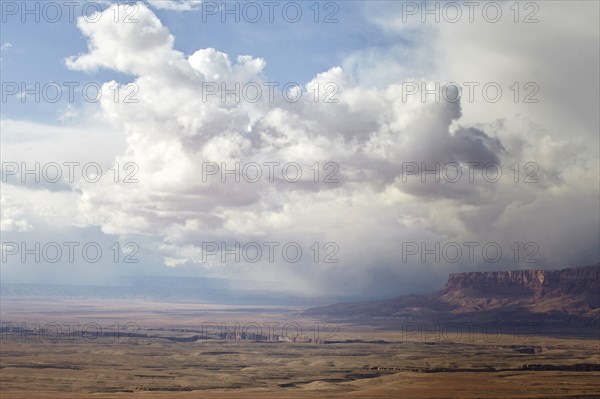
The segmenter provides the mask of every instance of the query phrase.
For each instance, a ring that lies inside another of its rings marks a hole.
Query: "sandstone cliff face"
[[[337,304],[325,307],[309,309],[304,313],[314,315],[320,315],[410,318],[441,320],[457,318],[465,318],[477,320],[498,320],[508,322],[516,320],[540,320],[558,325],[572,325],[578,323],[600,325],[600,263],[591,266],[558,270],[527,270],[496,272],[476,272],[451,274],[443,290],[425,295],[410,295],[382,301]]]
[[[496,272],[478,272],[451,274],[443,291],[443,296],[458,292],[468,295],[478,296],[482,295],[489,296],[519,297],[530,296],[539,299],[556,296],[584,297],[592,301],[592,305],[598,306],[600,301],[600,264],[596,264],[584,267],[556,270],[527,270]]]
[[[458,315],[490,313],[505,314],[509,317],[563,317],[584,317],[597,324],[600,311],[600,263],[584,267],[556,270],[526,270],[499,272],[483,272],[463,273],[450,275],[446,285],[440,296],[439,301],[452,306],[452,313]]]

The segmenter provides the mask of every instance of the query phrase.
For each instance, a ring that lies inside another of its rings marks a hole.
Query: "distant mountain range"
[[[386,300],[335,304],[323,307],[310,308],[303,313],[312,316],[325,316],[343,318],[389,318],[419,320],[464,320],[517,322],[525,320],[532,321],[541,320],[547,325],[565,326],[582,325],[600,326],[600,263],[589,266],[556,270],[528,270],[460,273],[450,275],[444,289],[430,294],[403,296]]]
[[[347,297],[341,298],[329,297],[307,299],[302,295],[277,291],[277,284],[269,282],[197,277],[138,276],[140,277],[127,277],[120,280],[121,285],[78,285],[56,284],[4,283],[0,285],[0,297],[23,297],[46,298],[55,297],[126,300],[140,300],[166,302],[241,305],[311,306],[316,306],[337,301],[351,300]]]

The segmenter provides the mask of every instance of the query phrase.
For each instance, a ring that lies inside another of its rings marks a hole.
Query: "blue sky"
[[[383,296],[436,289],[451,272],[533,267],[513,257],[510,249],[535,243],[538,268],[562,267],[597,262],[600,233],[598,170],[599,51],[598,2],[539,2],[536,23],[523,23],[524,10],[515,23],[509,1],[501,4],[504,18],[491,24],[478,9],[475,21],[423,21],[416,13],[408,21],[402,7],[423,2],[375,1],[339,1],[338,24],[315,23],[310,7],[316,2],[302,2],[303,18],[291,24],[276,14],[276,23],[222,22],[219,15],[207,16],[203,23],[202,2],[165,2],[139,3],[138,23],[114,22],[112,12],[128,10],[105,0],[101,22],[22,23],[17,15],[2,23],[2,83],[95,82],[108,88],[111,81],[139,87],[138,103],[128,103],[105,96],[97,103],[84,103],[79,92],[75,103],[69,104],[64,91],[61,103],[22,103],[16,95],[3,104],[0,117],[3,170],[0,223],[3,242],[93,240],[109,249],[112,242],[136,242],[140,263],[127,265],[105,262],[83,265],[66,262],[47,265],[24,262],[17,255],[1,268],[2,281],[104,282],[125,275],[183,275],[273,281],[283,289],[308,295]],[[333,104],[304,95],[299,103],[262,98],[257,102],[201,98],[205,83],[232,85],[265,80],[321,87],[334,82],[340,89]],[[235,243],[262,242],[299,242],[310,255],[316,241],[322,256],[335,247],[339,263],[323,264],[306,255],[301,262],[239,262],[217,256],[206,262],[207,242]],[[257,183],[201,179],[206,162],[230,168],[237,163],[297,163],[305,171],[299,182],[261,180]],[[428,245],[474,242],[498,244],[505,251],[501,261],[491,262],[481,255],[456,262],[438,262],[416,256],[405,262],[400,251],[408,241]],[[72,162],[96,163],[105,169],[101,180],[92,184],[80,176],[74,181],[36,183],[5,172],[9,166]],[[404,169],[407,163],[430,169],[436,165],[492,163],[501,168],[502,180],[493,183],[481,178],[482,166],[475,181],[425,181]],[[406,88],[445,85],[465,89],[467,81],[479,85],[473,101],[436,101],[434,96],[406,95]],[[113,165],[136,164],[139,181],[132,185],[111,179]],[[312,179],[315,163],[338,165],[335,185]],[[505,93],[497,102],[487,102],[480,89],[493,83]],[[513,180],[515,164],[523,177],[536,164],[536,184]],[[535,103],[522,101],[532,83],[537,90]],[[514,100],[514,87],[520,87],[518,102]],[[319,2],[324,13],[329,2]]]
[[[399,35],[386,33],[367,19],[365,3],[358,1],[337,2],[339,8],[334,8],[327,2],[320,2],[318,18],[323,20],[330,15],[339,21],[330,23],[314,23],[315,13],[314,2],[299,2],[303,11],[302,18],[296,23],[288,23],[275,8],[274,22],[269,22],[267,15],[268,8],[263,8],[265,13],[259,22],[251,22],[241,17],[239,23],[234,23],[234,16],[227,16],[229,23],[222,23],[220,13],[202,16],[206,9],[199,6],[196,10],[184,12],[165,9],[156,9],[155,13],[175,37],[175,48],[188,56],[198,49],[211,47],[228,54],[233,60],[239,55],[250,55],[268,60],[265,74],[274,82],[296,82],[303,85],[317,74],[342,63],[350,54],[365,48],[383,48],[400,44],[409,46],[409,42]],[[131,77],[112,71],[103,70],[83,72],[69,70],[64,63],[65,58],[86,52],[87,42],[75,24],[69,21],[66,7],[62,9],[64,17],[53,23],[46,21],[35,22],[34,16],[26,15],[26,23],[21,22],[21,10],[15,15],[5,15],[6,23],[2,23],[2,43],[11,45],[2,55],[2,79],[6,82],[59,82],[101,82],[113,79],[122,83],[128,82]],[[3,117],[14,118],[26,117],[31,120],[50,122],[60,114],[67,102],[34,104],[33,97],[25,105],[14,95],[2,107]],[[84,11],[83,3],[74,9],[74,16],[81,16]],[[385,0],[378,4],[385,7]],[[101,4],[105,9],[110,4]]]

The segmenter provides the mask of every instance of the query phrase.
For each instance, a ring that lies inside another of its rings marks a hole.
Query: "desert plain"
[[[508,328],[490,323],[479,326],[454,323],[417,322],[400,320],[328,319],[304,316],[301,308],[270,306],[236,306],[62,298],[4,298],[2,302],[2,336],[0,350],[0,397],[6,398],[362,398],[600,398],[600,348],[594,330],[561,332],[526,323]]]

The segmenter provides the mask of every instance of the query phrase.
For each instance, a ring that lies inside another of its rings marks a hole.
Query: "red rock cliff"
[[[556,270],[527,270],[459,273],[450,275],[442,295],[444,295],[459,291],[464,293],[511,296],[532,296],[539,298],[564,295],[573,296],[584,296],[598,306],[600,299],[600,263],[584,267]]]

